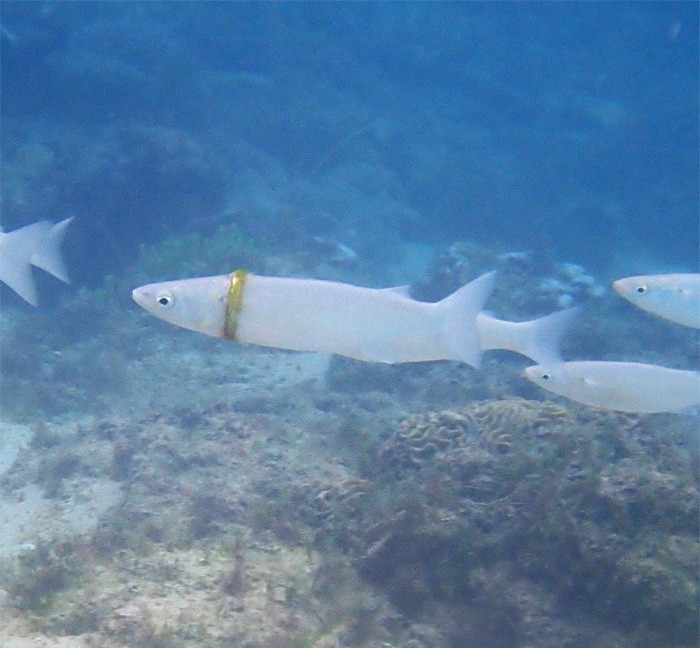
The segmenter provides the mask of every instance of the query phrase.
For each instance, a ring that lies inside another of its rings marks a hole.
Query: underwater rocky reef
[[[341,648],[387,645],[409,648],[473,646],[691,646],[697,643],[699,498],[698,459],[692,424],[677,416],[637,416],[606,413],[579,406],[489,393],[488,380],[471,386],[473,397],[443,396],[463,405],[431,409],[432,392],[456,377],[450,362],[415,375],[416,367],[378,367],[345,360],[293,369],[297,355],[280,352],[251,353],[243,350],[226,365],[229,381],[218,397],[198,403],[184,399],[153,407],[147,414],[93,415],[76,422],[30,424],[31,435],[1,479],[2,500],[13,502],[32,497],[33,488],[67,517],[28,536],[15,554],[3,557],[1,623],[19,632],[79,638],[77,645],[294,647]],[[92,507],[99,509],[88,529],[76,524],[66,511],[80,512]],[[156,352],[165,362],[172,350],[163,347]],[[369,379],[375,367],[382,378]]]
[[[637,416],[603,412],[561,400],[549,401],[519,375],[525,360],[503,353],[487,356],[483,371],[452,362],[387,365],[241,346],[165,328],[128,307],[123,292],[146,276],[223,271],[231,249],[265,271],[302,275],[309,260],[293,252],[269,251],[235,227],[221,228],[212,236],[173,237],[146,249],[129,274],[96,290],[85,289],[47,314],[3,317],[3,400],[16,420],[8,435],[18,440],[0,475],[0,518],[9,520],[0,589],[0,620],[15,636],[67,637],[78,646],[206,646],[351,648],[389,645],[405,648],[480,646],[615,646],[626,647],[691,646],[698,641],[699,465],[694,418],[674,415]],[[605,322],[594,338],[584,324],[576,324],[564,343],[564,354],[576,353],[594,340],[598,352],[633,352],[623,309],[583,270],[461,242],[447,246],[412,290],[417,297],[437,299],[486,269],[499,268],[499,285],[488,305],[501,316],[523,320],[560,305],[562,295],[570,295]],[[666,354],[682,366],[692,360],[695,334],[675,330],[649,350],[650,359]],[[640,339],[653,339],[660,325],[650,318],[637,324]],[[347,280],[353,268],[329,265],[331,276]],[[311,272],[324,273],[322,258]]]
[[[166,326],[138,310],[129,295],[136,286],[162,280],[229,273],[239,267],[270,276],[320,278],[373,287],[407,284],[414,298],[436,302],[490,269],[499,275],[486,308],[499,318],[520,322],[577,304],[583,309],[562,342],[562,357],[640,361],[687,369],[698,367],[698,332],[654,318],[611,294],[608,283],[623,270],[697,267],[697,6],[692,3],[125,3],[5,2],[2,8],[2,225],[10,230],[40,219],[74,218],[63,247],[72,285],[37,276],[41,308],[31,310],[0,287],[0,648],[689,648],[699,645],[700,459],[697,418],[681,415],[627,415],[595,410],[544,393],[521,375],[528,360],[504,351],[486,353],[480,370],[453,361],[393,365],[243,346]]]

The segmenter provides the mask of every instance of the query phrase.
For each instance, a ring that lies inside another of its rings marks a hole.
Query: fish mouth
[[[141,286],[133,289],[131,294],[133,299],[137,304],[143,308],[145,308],[145,304],[147,301],[147,287]]]
[[[523,376],[531,380],[536,376],[539,369],[540,369],[540,365],[536,365],[525,368],[523,371]]]

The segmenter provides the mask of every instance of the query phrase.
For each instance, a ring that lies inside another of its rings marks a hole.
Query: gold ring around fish
[[[244,269],[237,269],[231,275],[224,329],[224,338],[231,339],[235,339],[237,330],[238,320],[242,304],[242,296],[248,274],[248,271]]]

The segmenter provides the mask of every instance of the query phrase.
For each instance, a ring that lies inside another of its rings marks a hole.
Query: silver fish
[[[291,350],[333,353],[365,361],[391,363],[449,360],[461,361],[478,367],[484,350],[499,348],[515,351],[543,361],[559,357],[554,347],[571,318],[569,314],[527,322],[514,323],[496,319],[480,312],[493,287],[495,272],[482,275],[439,302],[429,303],[411,299],[406,287],[376,289],[329,281],[257,276],[238,269],[230,275],[157,283],[133,290],[133,299],[151,314],[175,325],[209,335],[265,346]]]
[[[612,284],[615,291],[636,306],[653,314],[682,325],[695,328],[700,328],[700,274],[664,274],[662,275],[634,276],[617,280]]]
[[[539,365],[525,369],[525,376],[540,387],[571,400],[598,408],[637,413],[678,412],[693,411],[700,407],[700,372],[674,369],[645,363],[601,361],[575,361],[546,366]]]

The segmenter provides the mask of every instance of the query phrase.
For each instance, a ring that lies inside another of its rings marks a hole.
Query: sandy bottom
[[[135,550],[125,549],[110,557],[85,554],[89,569],[75,586],[58,592],[47,616],[17,608],[9,592],[0,586],[0,648],[75,648],[135,645],[161,645],[177,631],[177,645],[243,645],[247,641],[284,641],[284,636],[313,634],[318,621],[309,593],[319,560],[312,551],[286,547],[241,526],[235,535],[236,548],[222,545],[215,549],[162,550],[161,544]],[[45,486],[33,482],[0,492],[0,566],[12,570],[41,543],[88,538],[114,507],[123,505],[125,495],[119,482],[99,477],[82,474],[63,481],[61,496],[47,497]],[[223,383],[219,378],[205,399],[244,398],[248,392],[263,393],[321,379],[327,368],[328,356],[243,352],[232,365],[231,382]],[[31,448],[32,426],[3,422],[0,440],[0,480],[24,457],[38,463],[45,448]],[[150,390],[156,401],[172,398],[182,381],[172,374],[202,372],[201,358],[183,353],[161,390]],[[134,393],[140,392],[146,402],[148,391],[142,366],[132,367]],[[64,420],[47,424],[52,433],[63,435],[80,421]],[[99,616],[99,629],[81,633],[81,620]],[[216,374],[226,373],[228,359],[222,358],[216,367]],[[138,404],[145,409],[153,402]],[[237,382],[237,372],[244,376]]]

